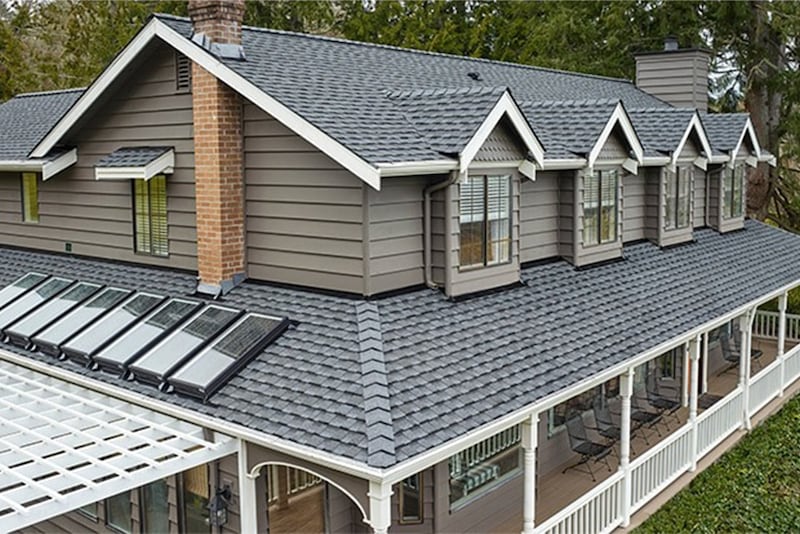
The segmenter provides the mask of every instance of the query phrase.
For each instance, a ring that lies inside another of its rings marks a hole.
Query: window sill
[[[494,263],[486,265],[479,265],[463,267],[459,266],[457,271],[460,273],[467,273],[484,270],[503,267],[510,265],[513,263],[511,259],[500,263]]]

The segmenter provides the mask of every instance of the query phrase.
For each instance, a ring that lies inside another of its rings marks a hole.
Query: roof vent
[[[482,77],[481,77],[480,73],[476,72],[468,72],[467,74],[472,80],[477,81],[482,81]]]
[[[679,44],[677,38],[673,36],[667,36],[664,41],[664,51],[679,51]]]

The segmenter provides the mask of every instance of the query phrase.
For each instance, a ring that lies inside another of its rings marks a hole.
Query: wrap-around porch
[[[754,418],[760,418],[800,376],[800,317],[785,317],[785,297],[780,299],[781,313],[753,310],[702,333],[642,365],[632,366],[601,386],[581,404],[578,396],[522,424],[524,495],[522,514],[509,519],[497,532],[549,533],[606,532],[629,525],[632,516],[683,475],[695,471],[698,463],[738,430],[749,430]],[[548,440],[561,438],[557,459],[536,456],[538,451]],[[641,422],[641,411],[655,414],[653,421]],[[611,419],[603,425],[601,405]],[[581,438],[595,447],[580,449]]]

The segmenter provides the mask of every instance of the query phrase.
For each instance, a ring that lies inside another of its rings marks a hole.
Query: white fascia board
[[[695,112],[692,117],[679,143],[673,152],[672,161],[673,166],[677,164],[680,155],[684,147],[689,140],[692,131],[696,131],[700,141],[701,147],[701,152],[707,157],[712,154],[712,149],[706,133],[702,125],[702,123],[697,112]]]
[[[547,159],[544,161],[543,170],[549,171],[550,170],[576,170],[585,168],[587,165],[587,160],[583,157],[578,159]]]
[[[447,173],[458,168],[458,162],[455,160],[432,160],[428,161],[391,163],[378,163],[378,169],[380,177],[407,176],[426,174],[434,174]]]
[[[10,160],[0,161],[0,172],[40,172],[44,163],[44,160],[38,159],[33,159],[29,160]]]
[[[536,181],[536,165],[532,162],[526,159],[521,162],[518,167],[518,172],[532,181]]]
[[[622,163],[622,168],[632,174],[638,174],[638,166],[639,166],[637,161],[631,158],[626,158]]]
[[[67,168],[77,163],[77,148],[74,148],[42,164],[42,178],[44,182]]]
[[[627,368],[637,366],[685,343],[705,332],[723,325],[751,309],[764,304],[790,290],[800,286],[800,278],[779,289],[739,307],[728,313],[711,320],[679,336],[665,342],[583,381],[571,387],[559,391],[531,404],[446,443],[423,454],[405,461],[384,471],[384,476],[387,483],[394,484],[448,458],[458,452],[476,444],[510,427],[523,422],[560,404],[582,392],[602,384],[619,375]]]
[[[34,150],[32,156],[47,153],[86,112],[154,37],[160,38],[236,91],[248,100],[327,155],[376,190],[380,190],[380,175],[379,170],[290,109],[258,88],[198,45],[185,38],[154,17],[113,61]]]
[[[761,154],[760,145],[750,118],[748,117],[744,128],[740,136],[736,146],[730,155],[730,160],[729,164],[733,166],[746,136],[749,136],[752,146],[753,146],[756,158],[760,158]]]
[[[709,158],[709,163],[714,164],[721,164],[726,163],[731,160],[730,156],[726,154],[721,154],[717,155],[714,155]]]
[[[670,165],[672,159],[667,156],[645,156],[640,166],[650,167],[655,166],[665,166]]]
[[[636,162],[642,165],[644,150],[642,144],[622,103],[618,102],[607,123],[598,138],[588,157],[588,166],[593,167],[607,141],[616,125],[620,126],[626,138],[634,153]]]
[[[708,167],[709,159],[706,157],[700,156],[693,160],[693,165],[699,168],[704,171],[708,171]]]
[[[116,180],[139,179],[148,180],[158,175],[165,174],[172,174],[174,170],[174,150],[169,150],[145,166],[131,167],[95,167],[95,180]]]
[[[777,167],[777,160],[776,156],[770,153],[766,153],[762,151],[761,155],[758,159],[759,162],[766,162],[769,166],[773,167]]]
[[[0,349],[0,358],[13,363],[56,378],[159,412],[166,414],[229,436],[243,439],[251,443],[348,474],[365,479],[378,481],[382,480],[383,471],[358,461],[324,452],[314,448],[293,443],[282,438],[260,432],[197,412],[163,401],[109,384],[101,382],[65,369],[43,363]]]
[[[459,161],[459,169],[466,170],[491,133],[504,115],[508,116],[529,151],[532,155],[537,165],[542,166],[544,159],[544,149],[532,130],[528,122],[507,89],[501,96],[493,108],[460,154]]]

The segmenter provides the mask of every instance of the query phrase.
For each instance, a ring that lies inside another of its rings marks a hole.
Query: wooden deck
[[[557,468],[537,476],[536,524],[540,524],[577,499],[618,470],[619,462],[616,452],[607,457],[610,471],[603,461],[592,465],[597,480],[595,483],[587,472],[572,469],[562,474],[564,468],[575,463],[577,456],[571,456]],[[649,445],[645,441],[641,431],[634,434],[631,441],[632,459],[653,447],[687,422],[689,414],[687,407],[683,407],[676,413],[677,421],[671,417],[668,421],[669,427],[663,422],[647,433]],[[725,372],[713,372],[709,369],[707,394],[723,398],[737,387],[739,377],[738,366]],[[756,374],[775,360],[778,346],[774,340],[760,340],[753,338],[753,349],[763,351],[760,362],[751,364],[751,376]],[[520,512],[494,532],[519,534],[522,526],[522,503],[520,503]],[[793,346],[787,342],[786,351]],[[703,409],[700,405],[697,410],[702,413]],[[619,450],[617,445],[615,452]]]
[[[320,484],[291,497],[286,508],[282,509],[276,504],[269,506],[269,534],[317,534],[326,531],[325,525],[324,498],[324,486]]]

